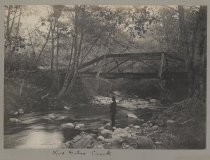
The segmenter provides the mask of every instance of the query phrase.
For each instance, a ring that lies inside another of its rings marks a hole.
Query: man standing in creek
[[[110,108],[111,122],[111,126],[112,128],[115,127],[115,121],[116,109],[117,105],[116,104],[116,99],[113,95],[112,100],[112,102]]]

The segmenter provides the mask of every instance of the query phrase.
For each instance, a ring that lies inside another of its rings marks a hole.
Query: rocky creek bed
[[[22,115],[18,118],[10,118],[8,124],[5,128],[5,148],[84,148],[125,149],[155,149],[169,147],[168,144],[172,142],[175,137],[170,131],[170,127],[174,125],[175,121],[166,119],[163,120],[160,116],[158,118],[159,113],[163,111],[164,108],[160,106],[158,100],[139,100],[137,97],[132,99],[121,99],[118,103],[118,111],[116,117],[116,128],[111,128],[109,123],[110,119],[109,114],[109,98],[105,97],[105,98],[100,97],[101,101],[98,100],[97,103],[87,106],[85,104],[76,106],[64,106],[63,111],[58,111],[42,113],[38,113],[36,112]],[[142,104],[147,104],[147,107],[146,107]],[[121,106],[120,104],[125,104]]]

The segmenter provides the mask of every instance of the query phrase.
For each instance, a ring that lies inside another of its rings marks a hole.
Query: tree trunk
[[[79,37],[78,22],[78,6],[75,6],[75,10],[74,27],[74,33],[72,47],[72,63],[70,62],[68,67],[65,79],[61,90],[57,96],[57,98],[59,98],[64,95],[67,90],[68,90],[69,86],[73,86],[73,84],[75,80],[76,75],[77,75],[79,59],[80,55],[79,51],[81,51],[80,46],[81,48],[80,41],[78,45],[78,41]]]
[[[205,101],[206,97],[206,87],[205,89],[206,83],[206,76],[207,68],[206,64],[207,64],[206,58],[207,52],[207,7],[205,6],[201,6],[199,10],[199,13],[197,19],[197,25],[195,29],[195,32],[193,40],[195,45],[194,46],[193,51],[192,55],[193,54],[192,64],[191,64],[193,72],[193,81],[191,97],[192,96],[196,94],[199,94],[195,96],[198,96]]]
[[[6,40],[6,46],[4,47],[5,59],[6,64],[7,63],[11,49],[10,38],[10,31],[9,33],[10,29],[10,23],[11,9],[11,5],[9,5],[8,8],[7,18],[6,27],[6,32],[5,36]],[[9,65],[8,68],[9,70]]]
[[[20,22],[22,14],[22,9],[19,5],[19,12],[20,12],[17,25],[16,36],[16,40],[14,48],[15,50],[18,42],[19,47],[20,45],[19,33],[20,27]]]
[[[57,21],[57,48],[56,61],[56,66],[57,80],[57,87],[58,91],[60,87],[60,83],[59,72],[59,62],[58,58],[59,54],[59,36],[58,23],[58,19]]]
[[[178,51],[185,60],[185,65],[187,70],[189,86],[188,89],[188,95],[190,96],[192,95],[192,91],[194,78],[194,70],[192,66],[193,61],[193,57],[192,52],[190,55],[189,49],[188,38],[187,29],[185,23],[185,17],[184,10],[183,6],[178,5],[179,21],[179,25],[180,33],[179,31],[180,36],[179,43],[179,47]]]
[[[54,35],[55,27],[55,23],[53,24],[54,21],[52,20],[51,24],[52,22],[51,28],[52,26],[51,32],[52,30],[51,35],[52,39],[51,46],[52,44],[51,58],[51,72],[53,72],[54,64]]]

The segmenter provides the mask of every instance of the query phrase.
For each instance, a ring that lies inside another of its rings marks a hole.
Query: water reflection
[[[21,145],[16,146],[15,148],[28,149],[48,149],[57,148],[61,146],[63,141],[63,137],[61,133],[59,132],[47,132],[43,130],[38,130],[40,131],[30,131],[30,132],[24,140],[24,143]]]

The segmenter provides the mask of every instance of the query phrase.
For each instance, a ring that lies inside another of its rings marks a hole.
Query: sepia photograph
[[[207,101],[207,6],[202,5],[94,5],[76,4],[78,5],[4,5],[4,108],[3,137],[4,149],[109,149],[134,150],[149,149],[153,150],[206,149],[207,119]]]

